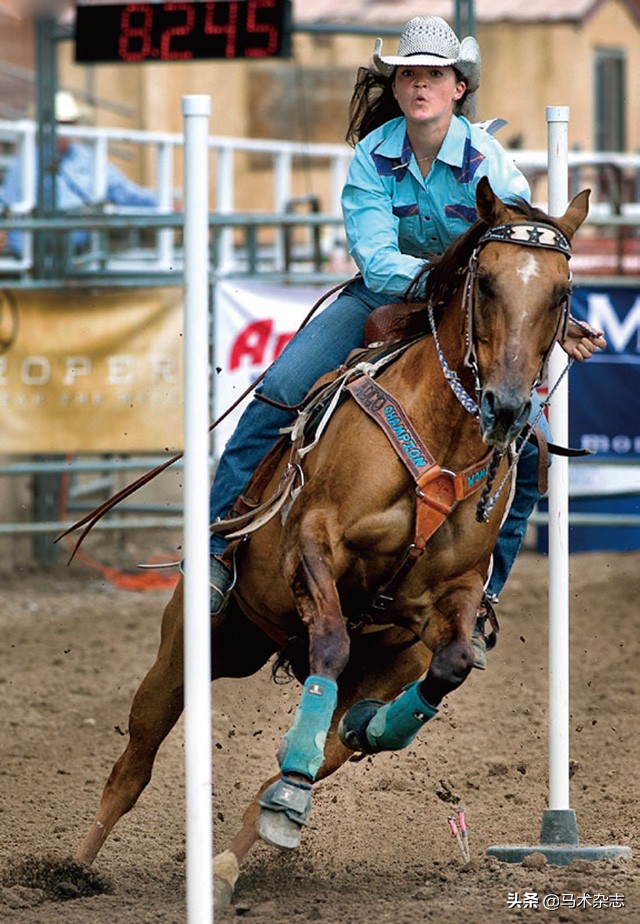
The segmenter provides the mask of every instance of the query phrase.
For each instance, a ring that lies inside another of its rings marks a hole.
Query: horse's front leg
[[[291,849],[299,846],[301,829],[307,822],[311,808],[311,788],[324,758],[324,746],[337,703],[338,692],[337,680],[349,658],[349,638],[344,622],[333,572],[331,547],[322,529],[317,527],[288,545],[291,550],[284,560],[284,572],[289,582],[298,611],[309,632],[309,675],[305,680],[300,704],[296,711],[293,724],[284,736],[277,753],[281,776],[262,794],[257,829],[260,838],[275,846]]]
[[[368,753],[402,749],[411,744],[422,727],[435,716],[443,698],[462,684],[473,666],[474,654],[470,642],[471,632],[482,589],[481,584],[477,588],[474,581],[471,586],[459,587],[441,594],[436,608],[423,632],[423,639],[433,654],[425,679],[407,685],[397,698],[387,703],[369,700],[357,703],[344,715],[339,728],[340,739],[351,749]]]

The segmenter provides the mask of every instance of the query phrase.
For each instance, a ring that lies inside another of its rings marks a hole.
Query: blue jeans
[[[499,596],[523,544],[527,529],[528,519],[541,496],[538,490],[538,448],[533,442],[527,442],[518,461],[515,492],[508,515],[501,528],[496,546],[493,553],[493,569],[486,591],[489,596]],[[536,426],[543,432],[547,440],[551,441],[551,432],[546,418],[543,413],[536,422]],[[534,420],[540,408],[540,401],[535,390],[532,396],[532,408],[529,418],[530,423]]]
[[[302,329],[286,347],[265,376],[257,392],[286,405],[298,404],[320,376],[340,366],[352,349],[363,346],[363,329],[368,316],[373,309],[390,301],[389,297],[369,290],[360,279],[346,287],[334,301]],[[244,489],[261,460],[279,437],[281,428],[290,425],[292,415],[253,398],[242,415],[219,461],[210,492],[210,522],[224,518]],[[494,569],[488,592],[499,594],[524,540],[528,518],[539,497],[537,489],[537,448],[529,444],[521,456],[512,511],[502,527],[494,555]],[[211,533],[211,554],[221,554],[228,544],[223,537]],[[534,394],[534,416],[540,406]]]

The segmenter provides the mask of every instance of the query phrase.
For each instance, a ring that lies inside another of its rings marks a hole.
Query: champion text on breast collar
[[[368,375],[364,375],[347,386],[347,390],[365,412],[384,432],[396,453],[416,483],[416,512],[413,542],[404,552],[393,575],[376,596],[369,609],[377,614],[384,613],[392,603],[394,594],[424,550],[429,539],[445,521],[457,504],[483,487],[488,479],[494,454],[493,449],[480,461],[456,474],[440,467],[417,433],[398,401]]]

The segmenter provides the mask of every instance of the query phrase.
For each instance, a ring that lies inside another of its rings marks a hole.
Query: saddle
[[[396,360],[417,338],[408,340],[378,343],[353,350],[341,366],[319,377],[298,407],[289,409],[298,412],[297,421],[283,432],[261,461],[243,493],[239,496],[225,519],[211,526],[211,531],[222,533],[231,539],[240,538],[248,532],[253,532],[284,507],[290,497],[299,474],[297,457],[306,454],[319,438],[331,415],[351,395],[345,387],[345,381],[360,374],[359,367],[381,369]],[[290,464],[272,497],[261,503],[262,496],[288,446],[290,453]]]
[[[406,336],[405,331],[410,316],[418,310],[422,310],[424,306],[409,302],[396,302],[379,306],[371,312],[365,323],[364,330],[364,343],[369,346],[376,344],[390,344],[399,342]]]
[[[344,364],[320,377],[313,385],[298,408],[290,407],[291,412],[302,409],[305,415],[304,432],[305,440],[313,439],[317,428],[340,380],[349,369],[353,369],[358,362],[383,359],[387,350],[403,342],[403,332],[408,315],[418,307],[405,301],[378,306],[370,314],[364,326],[364,346],[351,351]],[[254,513],[260,505],[260,499],[290,441],[290,436],[288,432],[281,435],[262,460],[243,493],[237,499],[225,520],[212,526],[213,531],[227,531],[235,520],[237,527],[242,524],[238,521],[248,522],[245,515]],[[338,403],[342,403],[348,396],[346,390]],[[415,339],[406,343],[407,348]]]

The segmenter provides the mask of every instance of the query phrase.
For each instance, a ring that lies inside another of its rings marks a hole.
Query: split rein
[[[479,257],[480,250],[490,242],[510,243],[560,252],[569,259],[571,251],[568,239],[553,225],[536,222],[516,222],[490,228],[479,240],[470,259],[464,284],[465,334],[466,353],[463,364],[470,369],[474,378],[475,399],[468,394],[455,371],[448,366],[439,341],[433,311],[432,300],[428,304],[429,320],[438,358],[445,378],[457,400],[472,417],[479,419],[482,390],[475,348],[474,325]],[[493,491],[496,474],[505,452],[494,450],[487,479],[477,506],[476,515],[477,522],[487,522],[493,509],[510,478],[527,443],[533,434],[536,424],[548,406],[556,390],[574,362],[574,357],[569,357],[568,362],[541,406],[533,421],[529,424],[518,448],[510,453],[511,459],[508,469],[498,487]],[[543,379],[551,352],[557,340],[563,341],[566,336],[570,315],[570,289],[562,300],[560,315],[555,333],[541,363],[532,391]],[[571,272],[568,277],[571,285]]]

